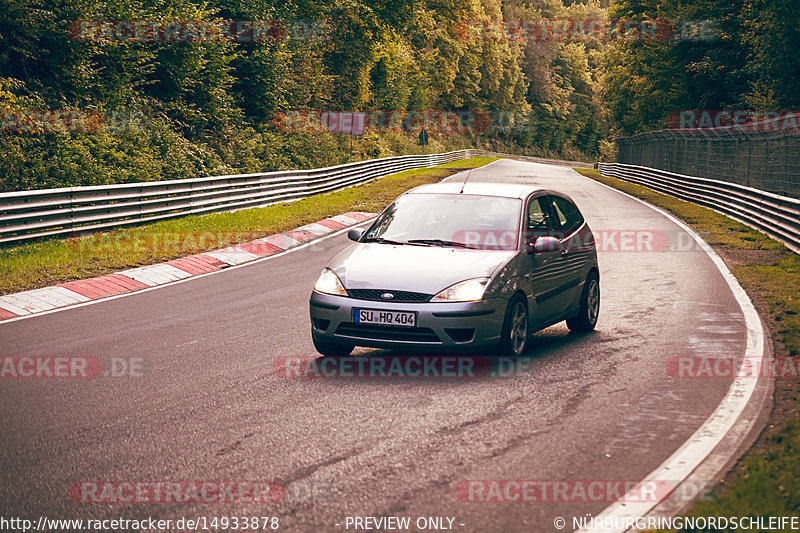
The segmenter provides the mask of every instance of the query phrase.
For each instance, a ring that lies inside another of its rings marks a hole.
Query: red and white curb
[[[374,214],[359,212],[348,212],[288,231],[213,251],[205,252],[158,264],[143,266],[89,279],[66,282],[58,285],[8,295],[0,296],[0,321],[43,312],[62,307],[118,295],[172,282],[237,265],[279,253],[318,238],[372,218]]]

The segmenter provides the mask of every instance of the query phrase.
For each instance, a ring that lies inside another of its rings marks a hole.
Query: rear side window
[[[584,219],[576,207],[569,201],[561,197],[555,196],[551,196],[555,214],[559,222],[560,228],[566,236],[578,229],[583,224]]]

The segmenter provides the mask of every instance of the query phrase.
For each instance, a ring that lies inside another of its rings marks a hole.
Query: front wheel
[[[594,329],[598,319],[600,303],[599,278],[595,272],[591,272],[587,277],[581,297],[579,313],[566,321],[568,328],[574,332],[587,332]]]
[[[322,355],[332,357],[345,357],[350,355],[354,348],[354,345],[345,344],[334,342],[319,340],[316,337],[312,337],[313,343],[316,350]]]
[[[524,353],[527,345],[528,331],[528,311],[523,297],[517,295],[511,301],[508,306],[506,313],[501,336],[501,340],[498,347],[498,352],[500,355],[513,356],[518,356]]]

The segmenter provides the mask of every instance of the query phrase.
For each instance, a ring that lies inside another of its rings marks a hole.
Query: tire
[[[587,277],[581,296],[579,313],[566,321],[569,329],[574,332],[586,332],[591,331],[595,328],[599,315],[600,301],[599,278],[595,272],[591,272]]]
[[[525,300],[521,295],[515,295],[511,300],[507,308],[503,325],[500,342],[498,346],[498,355],[507,356],[518,356],[522,355],[527,347],[527,343],[529,327],[529,321],[528,312]]]
[[[313,343],[316,350],[322,355],[332,357],[345,357],[350,355],[355,346],[341,343],[319,340],[315,337],[312,337]]]

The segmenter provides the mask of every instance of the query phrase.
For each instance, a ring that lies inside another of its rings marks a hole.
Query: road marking
[[[341,215],[337,215],[329,218],[331,218],[331,219],[346,225],[351,225],[357,223],[358,221],[357,219],[349,217],[350,216]]]
[[[282,250],[286,250],[295,247],[301,243],[301,242],[287,235],[281,233],[265,237],[259,240],[262,242],[273,245],[277,247]]]
[[[122,271],[117,273],[126,276],[139,282],[149,286],[164,284],[191,276],[191,274],[172,265],[161,263],[162,264],[149,265]]]
[[[18,315],[24,316],[35,311],[31,308],[29,303],[21,300],[13,295],[6,295],[1,297],[0,298],[0,306],[5,310]]]
[[[252,261],[259,258],[260,256],[234,246],[204,253],[207,255],[230,265],[236,265]]]
[[[321,236],[331,232],[332,229],[317,223],[313,223],[297,228],[300,230],[309,232],[314,234],[318,236]]]

